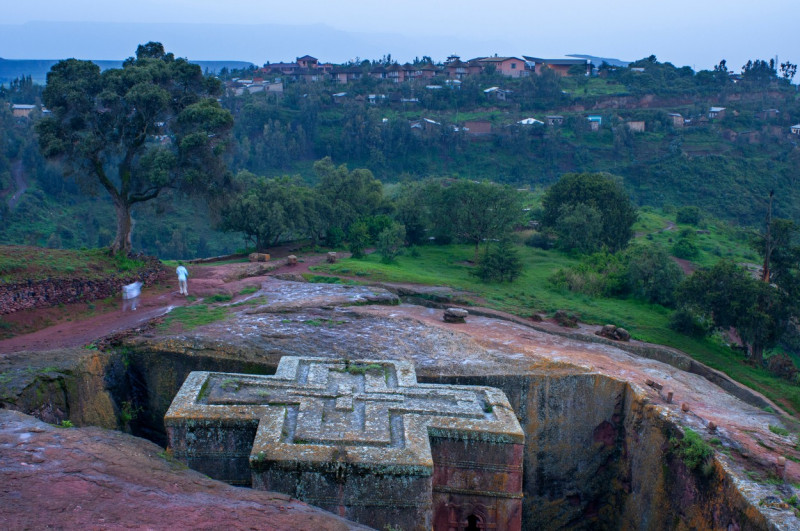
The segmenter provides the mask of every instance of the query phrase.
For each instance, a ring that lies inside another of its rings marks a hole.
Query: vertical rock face
[[[241,483],[248,452],[255,488],[282,492],[373,527],[398,526],[403,529],[443,529],[467,527],[471,523],[512,531],[521,527],[523,432],[503,393],[491,387],[418,384],[413,364],[401,361],[367,360],[359,362],[285,356],[274,376],[191,372],[166,414],[165,423],[175,457],[218,479]]]
[[[427,377],[425,381],[494,386],[505,392],[525,431],[524,466],[524,490],[522,528],[527,529],[708,529],[771,529],[771,523],[743,495],[733,476],[721,463],[711,461],[711,471],[690,470],[672,450],[669,438],[682,436],[680,430],[641,395],[634,392],[626,382],[595,374],[547,373],[518,376]]]
[[[0,408],[12,409],[33,415],[42,420],[56,424],[68,419],[76,426],[91,425],[115,429],[118,425],[115,406],[107,381],[112,371],[112,356],[105,353],[83,349],[65,349],[34,354],[23,352],[0,357]]]
[[[678,525],[688,529],[772,529],[777,528],[746,499],[729,470],[720,461],[711,461],[706,468],[691,469],[673,450],[670,439],[683,437],[681,432],[660,413],[657,407],[646,403],[631,394],[625,405],[624,437],[625,459],[620,463],[618,481],[625,486],[626,496],[618,498],[622,505],[616,507],[621,528],[675,529]]]
[[[495,386],[505,392],[525,431],[524,472],[523,527],[527,529],[550,529],[599,526],[614,529],[616,521],[615,498],[620,488],[617,478],[623,452],[623,411],[627,387],[626,383],[596,374],[561,374],[543,373],[520,376],[436,378],[433,381]]]

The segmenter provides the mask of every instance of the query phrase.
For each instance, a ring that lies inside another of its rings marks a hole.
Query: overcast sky
[[[490,54],[552,57],[578,53],[632,60],[654,54],[661,60],[702,69],[711,67],[724,57],[735,70],[749,58],[779,57],[780,61],[800,62],[800,45],[796,40],[800,0],[584,0],[487,2],[475,0],[406,0],[395,2],[368,0],[301,0],[296,2],[264,0],[30,0],[18,1],[4,0],[0,17],[0,57],[9,59],[64,58],[121,59],[134,53],[136,43],[159,39],[177,55],[199,60],[236,59],[258,63],[286,60],[308,53],[325,61],[342,62],[353,58],[353,40],[363,51],[355,52],[362,58],[378,58],[387,52],[403,62],[427,54],[439,61],[452,52],[465,58]],[[183,32],[163,23],[299,26],[280,33],[280,42],[270,39],[270,31],[258,26],[216,32],[212,26],[191,26]],[[64,24],[62,33],[38,22],[75,22],[120,23],[115,31],[94,33],[89,25]],[[323,43],[310,37],[316,31],[325,36]],[[143,23],[124,30],[131,23]]]

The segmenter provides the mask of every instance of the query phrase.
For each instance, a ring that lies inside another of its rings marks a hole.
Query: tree
[[[478,261],[479,246],[481,242],[501,238],[520,220],[522,212],[519,195],[510,187],[488,182],[477,182],[465,180],[458,180],[447,186],[428,189],[432,194],[433,207],[431,208],[435,225],[448,227],[458,240],[475,245],[474,260]]]
[[[347,236],[348,240],[348,248],[352,254],[352,257],[357,259],[365,257],[364,249],[365,250],[370,241],[368,228],[367,224],[362,221],[358,221],[350,225]]]
[[[600,246],[606,247],[612,253],[625,247],[633,235],[632,227],[637,218],[637,211],[618,179],[608,173],[567,173],[546,191],[543,200],[543,212],[541,221],[544,226],[552,229],[556,228],[560,219],[570,210],[575,210],[578,205],[585,205],[580,210],[590,207],[599,213],[598,241]]]
[[[169,189],[190,193],[206,193],[220,195],[226,173],[220,159],[233,121],[231,115],[220,107],[214,96],[221,92],[221,83],[216,79],[204,77],[200,67],[166,53],[160,43],[151,42],[138,47],[135,58],[128,58],[120,69],[110,69],[103,72],[93,62],[70,59],[58,62],[49,72],[43,98],[52,115],[40,121],[37,127],[41,152],[45,157],[64,161],[65,173],[87,178],[92,185],[100,185],[111,197],[117,217],[116,237],[111,247],[112,253],[131,251],[131,209],[135,204],[155,199],[163,191]]]
[[[760,365],[763,360],[763,351],[776,343],[785,329],[788,318],[788,306],[785,297],[776,287],[756,279],[732,262],[723,260],[711,267],[700,269],[681,283],[677,293],[677,299],[683,310],[702,317],[712,323],[715,328],[726,329],[730,327],[736,328],[753,361]]]
[[[781,76],[788,81],[791,82],[796,73],[797,69],[797,65],[791,63],[787,61],[787,62],[780,64],[780,68]]]
[[[598,209],[585,203],[578,203],[573,205],[562,205],[559,216],[553,228],[559,239],[559,245],[565,249],[578,251],[578,253],[587,254],[597,251],[601,248],[602,215]]]
[[[522,262],[510,239],[506,237],[500,240],[497,244],[487,248],[483,257],[480,261],[477,268],[471,273],[479,277],[485,282],[512,282],[519,277],[522,272],[523,266]]]
[[[777,77],[777,73],[775,67],[775,62],[773,58],[768,61],[758,59],[754,61],[750,59],[742,68],[742,78],[747,81],[756,84],[765,84]]]
[[[676,213],[676,223],[682,224],[699,225],[703,217],[703,212],[699,207],[693,206],[685,206],[678,209]]]
[[[395,203],[395,219],[405,227],[406,237],[410,245],[416,245],[421,244],[425,240],[429,214],[426,207],[426,197],[424,193],[425,188],[417,183],[411,184],[404,184],[399,195]]]
[[[394,261],[397,256],[402,252],[406,237],[406,231],[404,226],[398,223],[394,223],[383,230],[378,236],[376,246],[378,251],[382,256],[382,261],[386,263],[390,263]]]
[[[671,259],[663,247],[656,245],[633,245],[627,252],[628,258],[627,273],[630,290],[633,294],[654,303],[666,306],[673,306],[675,299],[675,290],[683,278],[683,273],[679,266]]]
[[[254,242],[257,250],[262,250],[269,246],[277,245],[280,241],[303,236],[309,232],[306,211],[306,193],[308,189],[296,179],[284,177],[275,179],[260,179],[245,192],[234,199],[223,209],[221,230],[242,232]]]
[[[346,165],[335,166],[330,158],[326,157],[314,164],[314,171],[320,180],[316,189],[321,199],[329,205],[330,213],[329,224],[334,227],[338,227],[345,233],[349,232],[350,225],[359,219],[376,214],[383,204],[383,188],[381,182],[374,178],[372,172],[366,169],[356,169],[350,172]]]

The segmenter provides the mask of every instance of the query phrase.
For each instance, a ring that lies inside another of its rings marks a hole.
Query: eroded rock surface
[[[354,360],[390,359],[414,362],[420,381],[499,387],[507,394],[525,432],[523,528],[665,528],[798,529],[800,524],[793,509],[771,503],[774,497],[781,503],[796,493],[791,483],[800,480],[800,466],[791,458],[786,464],[787,485],[776,485],[775,461],[781,454],[800,459],[793,437],[778,434],[769,427],[786,427],[780,417],[756,406],[769,402],[762,398],[747,403],[713,383],[713,371],[699,371],[712,377],[686,372],[696,363],[681,355],[658,362],[630,351],[646,347],[635,342],[618,344],[592,335],[593,342],[580,341],[514,322],[490,317],[471,308],[467,324],[442,323],[442,311],[408,304],[388,305],[396,300],[375,288],[355,287],[267,280],[253,297],[266,297],[268,303],[258,308],[242,306],[229,318],[182,334],[159,332],[126,340],[123,349],[109,355],[125,358],[125,382],[117,382],[116,403],[128,402],[142,413],[128,424],[131,431],[166,444],[163,417],[186,376],[193,370],[272,374],[284,355],[309,356]],[[687,427],[697,431],[707,441],[714,440],[715,458],[704,474],[687,468],[669,441],[680,438]],[[674,391],[674,401],[667,403],[665,391]],[[647,380],[659,383],[660,387],[646,385]],[[714,433],[707,431],[712,421],[716,427]]]
[[[353,523],[280,494],[237,488],[208,478],[169,458],[162,448],[146,440],[99,428],[57,428],[15,411],[0,410],[0,527],[7,529],[40,529],[49,528],[72,529],[142,528],[157,529],[284,529],[335,530],[365,529]]]

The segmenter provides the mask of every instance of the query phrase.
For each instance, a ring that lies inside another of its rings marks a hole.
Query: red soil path
[[[114,302],[110,308],[98,314],[88,311],[85,304],[73,305],[65,309],[50,308],[20,312],[9,318],[17,324],[28,325],[52,319],[59,313],[62,318],[57,324],[29,333],[0,341],[0,355],[23,351],[35,351],[87,345],[103,337],[139,327],[154,318],[168,313],[172,308],[189,304],[189,300],[179,294],[176,278],[161,285],[143,289],[134,309],[132,304],[121,300]],[[188,265],[189,275],[188,287],[190,296],[199,299],[217,294],[238,295],[242,289],[253,286],[258,287],[266,276],[258,276],[236,279],[251,264],[247,263],[229,263],[216,265]],[[325,260],[326,254],[309,256],[295,266],[283,266],[269,273],[271,275],[285,273],[301,274],[310,272],[308,268]],[[278,256],[287,254],[287,250],[279,250]],[[71,314],[68,321],[64,319],[64,314]]]

